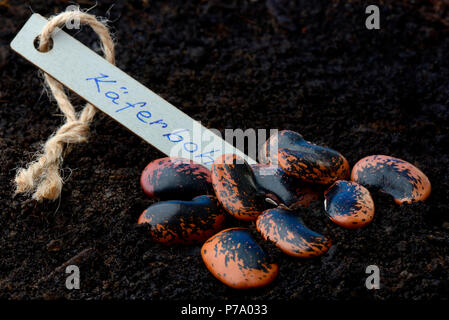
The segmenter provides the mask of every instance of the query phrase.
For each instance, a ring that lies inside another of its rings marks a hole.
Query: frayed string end
[[[68,151],[67,146],[71,144],[82,143],[87,141],[89,132],[89,125],[95,115],[96,109],[88,102],[78,116],[68,97],[64,91],[63,85],[47,74],[45,74],[45,81],[56,101],[59,108],[64,114],[66,121],[46,142],[43,148],[43,152],[38,156],[36,160],[28,164],[26,168],[19,169],[14,180],[16,187],[15,194],[21,193],[32,194],[32,198],[38,201],[46,199],[51,200],[55,200],[60,196],[63,184],[63,180],[60,174],[60,166],[63,160],[63,153]],[[114,44],[108,29],[106,25],[101,22],[94,16],[82,11],[77,10],[62,13],[50,19],[48,23],[43,29],[40,35],[39,49],[42,51],[48,49],[52,33],[57,27],[61,27],[68,21],[75,19],[79,19],[80,23],[87,24],[96,32],[100,39],[105,58],[111,63],[115,64],[114,51]]]

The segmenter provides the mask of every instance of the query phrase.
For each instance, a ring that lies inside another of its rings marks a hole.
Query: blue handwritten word
[[[100,76],[88,78],[84,80],[95,83],[97,93],[102,94],[114,105],[119,106],[120,107],[114,111],[117,113],[127,110],[135,112],[136,119],[147,125],[160,125],[159,129],[169,129],[170,124],[163,119],[152,121],[147,121],[153,117],[147,101],[142,101],[133,103],[126,101],[121,102],[122,97],[129,94],[128,88],[120,85],[119,90],[114,88],[114,84],[118,85],[117,81],[112,79],[107,74],[100,73]],[[181,134],[189,131],[187,128],[166,133],[167,132],[161,132],[161,136],[165,138],[172,143],[178,143],[183,142],[183,149],[187,152],[194,154],[198,152],[199,147],[198,144],[192,141],[185,141],[184,143],[185,137]],[[213,150],[195,155],[195,158],[199,158],[203,164],[210,164],[214,162],[214,158],[212,155],[221,150]],[[104,86],[108,86],[106,87],[104,94],[102,90]],[[208,161],[204,161],[205,158]]]
[[[214,157],[211,156],[216,152],[218,152],[221,150],[213,150],[208,152],[202,153],[200,155],[196,155],[195,158],[200,158],[202,163],[205,164],[210,164],[214,162]],[[210,159],[207,161],[203,161],[203,157],[204,158]]]
[[[101,76],[100,77],[92,78],[88,78],[85,80],[94,80],[97,88],[97,92],[100,93],[100,83],[116,83],[116,81],[114,80],[102,80],[100,79],[109,78],[109,76],[104,74],[100,73]]]

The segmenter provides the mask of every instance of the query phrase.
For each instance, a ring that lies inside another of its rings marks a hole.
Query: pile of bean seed
[[[359,160],[350,171],[350,166],[344,156],[334,150],[308,142],[297,132],[286,130],[270,137],[264,144],[259,156],[259,164],[249,165],[240,157],[234,154],[225,154],[217,158],[210,170],[199,164],[180,158],[163,158],[152,161],[144,170],[141,177],[141,186],[149,197],[161,200],[147,208],[141,215],[137,223],[148,223],[151,237],[155,242],[169,244],[202,244],[201,255],[208,270],[218,279],[230,287],[242,289],[260,287],[268,284],[276,278],[278,271],[277,264],[271,263],[267,255],[253,238],[248,228],[229,228],[224,230],[225,220],[232,216],[237,219],[256,223],[257,229],[266,241],[271,241],[283,252],[293,257],[306,258],[322,255],[332,246],[332,240],[308,228],[297,211],[324,196],[324,210],[332,221],[342,227],[353,229],[366,226],[373,220],[375,209],[369,189],[376,189],[391,195],[397,204],[410,203],[427,199],[431,191],[430,181],[422,171],[406,161],[385,155],[372,155]]]

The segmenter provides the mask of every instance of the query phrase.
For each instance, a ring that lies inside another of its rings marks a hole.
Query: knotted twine
[[[16,193],[33,193],[32,198],[38,201],[45,199],[54,200],[59,197],[62,189],[63,180],[60,174],[61,166],[63,159],[63,155],[69,152],[68,145],[78,143],[86,142],[88,138],[89,126],[96,112],[95,106],[87,103],[78,115],[64,90],[63,85],[51,76],[45,73],[45,81],[56,101],[59,108],[65,116],[65,122],[45,143],[42,151],[38,156],[36,160],[28,164],[26,168],[19,169],[15,178],[16,189]],[[115,65],[114,44],[107,26],[101,22],[93,15],[78,10],[65,12],[51,18],[40,34],[39,50],[42,52],[48,51],[51,43],[51,37],[56,28],[64,25],[69,21],[78,21],[82,24],[86,24],[90,26],[100,38],[105,59]]]

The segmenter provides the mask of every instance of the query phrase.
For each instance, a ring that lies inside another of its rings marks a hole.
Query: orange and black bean
[[[328,251],[332,244],[331,240],[324,236],[311,230],[305,226],[301,218],[294,212],[279,208],[274,209],[269,209],[259,216],[256,223],[257,229],[265,239],[271,241],[285,253],[291,256],[306,258],[311,257],[318,256]]]
[[[274,198],[275,196],[268,191],[262,188],[256,181],[251,167],[240,157],[234,154],[225,154],[215,160],[211,170],[211,174],[212,184],[216,195],[221,204],[230,214],[239,219],[248,221],[257,219],[258,214],[271,207],[265,200],[267,197]]]
[[[312,185],[304,183],[299,179],[291,175],[286,174],[282,169],[277,166],[274,166],[262,164],[252,164],[251,167],[254,174],[256,183],[269,192],[277,196],[278,201],[286,206],[291,208],[304,207],[308,207],[310,203],[320,199],[320,190]]]
[[[277,275],[278,271],[278,265],[268,262],[268,257],[259,245],[253,239],[248,229],[244,228],[231,228],[222,231],[211,238],[204,243],[201,250],[201,255],[206,266],[215,277],[230,287],[238,289],[246,289],[264,286],[273,281]]]
[[[145,210],[141,215],[138,221],[139,224],[148,224],[150,228],[150,235],[155,242],[167,244],[183,244],[202,243],[214,234],[222,229],[225,221],[225,212],[220,206],[216,198],[209,195],[195,197],[192,201],[171,200],[159,202],[152,205]]]
[[[210,175],[210,170],[203,166],[187,159],[167,157],[155,160],[148,164],[142,173],[140,181],[144,191],[149,197],[156,198],[163,200],[190,200],[196,196],[209,194],[213,194]]]
[[[306,141],[300,134],[289,130],[282,130],[274,138],[273,136],[265,143],[259,156],[263,162],[276,163],[276,160],[280,166],[287,174],[295,176],[308,183],[321,184],[330,184],[340,179],[346,179],[349,175],[349,164],[343,155],[332,149],[316,145]],[[275,153],[276,147],[278,151]]]
[[[337,224],[346,228],[353,229],[364,227],[372,221],[375,212],[373,200],[368,190],[360,184],[350,181],[338,180],[325,193],[325,210],[331,220]]]
[[[353,167],[351,175],[352,180],[368,188],[377,189],[391,195],[397,204],[409,203],[426,200],[429,196],[431,192],[431,184],[427,176],[420,170],[411,164],[403,160],[389,156],[381,155],[372,155],[359,160]]]

